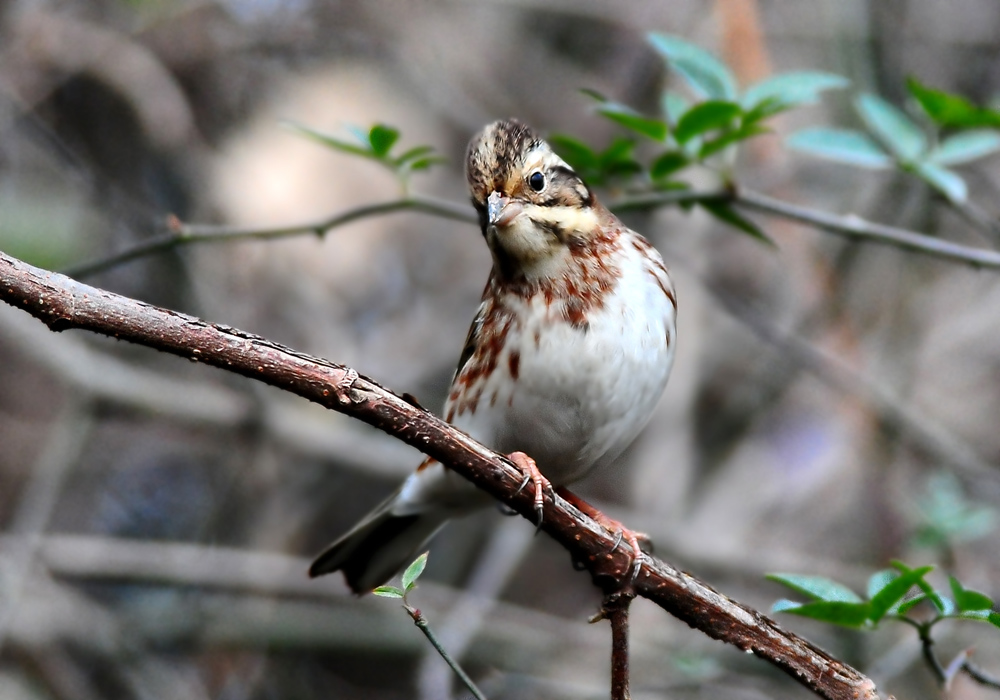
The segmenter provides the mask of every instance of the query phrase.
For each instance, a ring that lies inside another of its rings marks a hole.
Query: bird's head
[[[527,126],[513,119],[490,124],[471,140],[468,151],[466,171],[474,206],[478,212],[483,234],[492,252],[498,273],[508,278],[524,277],[530,279],[557,274],[572,247],[584,245],[600,228],[600,215],[593,195],[579,176],[540,138]]]

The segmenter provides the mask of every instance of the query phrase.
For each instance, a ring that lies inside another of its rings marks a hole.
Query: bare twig
[[[628,641],[629,621],[629,607],[635,594],[629,586],[621,590],[605,595],[601,610],[590,622],[596,622],[602,619],[608,619],[611,625],[612,635],[611,676],[611,700],[630,700],[629,683],[629,645]]]
[[[501,594],[529,550],[535,534],[507,517],[501,523],[493,527],[486,542],[477,553],[475,566],[463,586],[466,595],[453,600],[446,614],[439,617],[436,624],[438,637],[455,659],[462,659],[498,604]],[[451,696],[452,677],[448,669],[437,663],[434,655],[428,653],[421,664],[417,679],[418,696],[424,700],[437,700]]]
[[[63,410],[55,419],[42,452],[32,470],[32,477],[11,523],[10,531],[21,536],[14,547],[7,546],[0,568],[0,580],[4,585],[4,599],[0,611],[0,650],[2,650],[12,621],[18,610],[20,600],[31,579],[31,570],[41,539],[55,509],[65,481],[71,467],[75,463],[89,436],[94,423],[91,406],[85,401],[71,398]]]
[[[281,227],[244,228],[240,227],[186,224],[174,219],[168,222],[168,232],[143,241],[113,255],[90,262],[72,266],[65,270],[65,274],[82,278],[139,258],[194,243],[217,243],[238,240],[264,240],[311,234],[322,236],[332,229],[361,219],[403,211],[414,211],[466,222],[476,222],[476,216],[470,207],[443,200],[425,197],[413,196],[354,208],[318,221]]]
[[[967,658],[963,661],[962,668],[973,680],[982,685],[995,689],[1000,690],[1000,679],[986,672],[974,664]]]
[[[899,619],[912,625],[917,629],[921,643],[921,652],[928,666],[941,686],[947,689],[955,675],[962,670],[966,673],[975,681],[984,686],[1000,690],[1000,679],[992,676],[974,664],[969,660],[967,651],[963,651],[955,661],[946,668],[938,659],[933,648],[935,643],[931,633],[933,626],[933,622],[917,623],[904,617]]]
[[[847,237],[853,240],[879,243],[955,262],[963,263],[982,268],[1000,269],[1000,252],[966,246],[946,241],[902,228],[871,222],[853,215],[839,216],[782,201],[744,188],[738,188],[734,193],[732,201],[735,205],[812,225],[826,231]]]
[[[413,620],[416,625],[455,674],[469,690],[477,700],[486,700],[484,695],[464,670],[451,656],[436,637],[427,620],[420,610],[404,603],[403,607]]]
[[[363,421],[427,453],[531,521],[535,520],[533,494],[521,489],[521,474],[507,459],[486,448],[443,421],[346,366],[313,357],[241,331],[123,297],[32,266],[0,253],[0,298],[42,320],[54,331],[80,328],[132,342],[257,379]],[[872,680],[782,627],[761,613],[728,598],[697,579],[660,560],[648,556],[633,584],[636,592],[702,632],[765,659],[820,696],[838,700],[878,699]],[[605,590],[620,587],[631,568],[631,555],[615,546],[614,536],[554,493],[546,495],[542,528],[564,547]]]
[[[653,209],[672,204],[691,204],[701,202],[724,202],[797,221],[858,241],[874,242],[977,267],[1000,269],[1000,253],[949,242],[906,229],[870,222],[854,215],[840,216],[786,202],[739,186],[727,190],[709,191],[673,191],[624,197],[610,206],[617,213]],[[188,224],[173,219],[168,222],[168,232],[154,237],[104,258],[67,267],[64,274],[82,278],[152,254],[195,243],[215,243],[238,240],[282,238],[307,234],[323,235],[330,230],[361,219],[404,211],[413,211],[474,224],[477,217],[470,207],[445,200],[414,195],[394,200],[353,208],[321,220],[291,226],[252,228]]]

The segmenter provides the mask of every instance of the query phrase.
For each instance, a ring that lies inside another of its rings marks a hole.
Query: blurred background
[[[746,84],[780,70],[828,70],[901,105],[907,75],[985,104],[1000,93],[1000,5],[992,0],[740,0],[644,2],[473,0],[8,0],[0,5],[0,250],[54,270],[97,259],[164,232],[167,218],[250,227],[303,223],[400,195],[398,182],[376,164],[326,149],[281,126],[286,119],[350,139],[348,125],[390,124],[402,129],[401,145],[432,144],[449,163],[411,179],[414,192],[466,202],[462,163],[466,140],[487,121],[516,115],[545,133],[569,132],[602,149],[621,131],[592,112],[584,87],[653,113],[670,76],[645,39],[648,31],[672,32],[716,52]],[[308,558],[383,498],[420,460],[420,454],[365,426],[244,378],[82,332],[54,334],[23,312],[0,305],[0,695],[4,700],[129,698],[212,700],[463,697],[446,668],[393,600],[351,597],[339,576],[308,581]],[[1000,276],[887,248],[853,243],[780,219],[754,217],[779,244],[773,250],[700,214],[670,208],[627,219],[662,250],[679,290],[679,354],[667,392],[645,433],[617,464],[576,489],[615,517],[652,536],[657,553],[739,600],[765,610],[785,592],[762,576],[774,570],[831,576],[863,592],[867,577],[894,558],[956,574],[967,586],[1000,596],[997,504],[1000,493]],[[491,263],[476,227],[412,212],[362,220],[325,235],[185,247],[84,277],[86,282],[235,327],[347,364],[432,408],[440,406]],[[522,520],[488,512],[441,532],[414,600],[491,698],[607,698],[610,636],[607,624],[586,624],[601,600],[585,574],[574,572],[566,553]],[[857,215],[974,245],[989,245],[913,178],[860,171],[787,152],[780,137],[803,125],[854,124],[848,90],[779,118],[775,131],[743,149],[735,174],[748,187],[818,209]],[[764,663],[706,638],[640,599],[633,607],[633,698],[802,698],[808,692]],[[866,635],[784,616],[781,622],[858,667],[899,697],[939,697],[912,630],[897,624]],[[1000,635],[987,625],[947,623],[936,630],[942,659],[972,646],[981,665],[1000,673]],[[996,218],[1000,171],[997,158],[963,171],[974,199]],[[991,697],[959,678],[950,698]]]

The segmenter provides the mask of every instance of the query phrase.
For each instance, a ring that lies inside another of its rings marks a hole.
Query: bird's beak
[[[494,191],[489,196],[487,200],[487,206],[488,220],[489,224],[498,227],[506,226],[512,222],[523,210],[523,204],[516,201],[512,201],[510,197],[505,196],[498,191]]]

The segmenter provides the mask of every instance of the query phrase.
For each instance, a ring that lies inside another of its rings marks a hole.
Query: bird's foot
[[[647,534],[634,531],[626,527],[623,523],[608,516],[568,490],[561,487],[555,491],[563,498],[615,536],[615,541],[610,551],[615,552],[623,540],[630,546],[633,552],[630,568],[631,572],[629,583],[634,582],[643,566],[649,559],[647,554],[641,549],[639,542],[651,543],[651,539]]]
[[[533,484],[534,492],[534,508],[537,514],[537,526],[541,527],[544,502],[544,492],[546,488],[551,490],[552,486],[548,479],[541,473],[533,459],[525,453],[518,451],[506,456],[524,475],[524,480],[519,487],[519,491],[525,487],[529,482]]]

